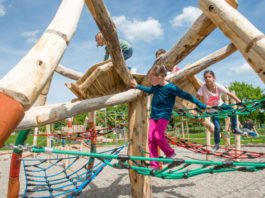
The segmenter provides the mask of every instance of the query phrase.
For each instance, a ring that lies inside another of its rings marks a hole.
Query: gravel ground
[[[228,198],[242,198],[246,197],[263,198],[265,197],[265,170],[251,173],[249,172],[233,172],[213,174],[204,174],[187,179],[175,180],[165,180],[152,177],[152,190],[154,198],[162,197],[169,198],[191,198],[202,198],[200,197],[209,198],[221,197]],[[129,174],[127,170],[123,170],[113,169],[109,167],[106,167],[101,174],[98,175],[83,192],[84,193],[78,197],[83,198],[87,197],[100,198],[105,197],[116,198],[127,198],[131,197]],[[7,189],[10,155],[0,155],[0,197],[6,197]],[[181,148],[175,148],[179,158],[180,157],[186,159],[205,159],[205,155],[196,154]],[[243,150],[248,150],[265,153],[265,147],[247,147]],[[23,169],[21,172],[21,192],[23,192],[24,186],[24,182]],[[221,158],[211,157],[211,160],[226,160]],[[252,161],[265,161],[264,158],[250,160]]]

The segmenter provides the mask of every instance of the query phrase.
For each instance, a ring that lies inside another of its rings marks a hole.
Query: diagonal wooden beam
[[[99,28],[105,39],[111,56],[114,67],[117,72],[120,76],[124,82],[125,84],[129,85],[132,78],[132,76],[129,71],[127,67],[120,48],[118,37],[116,30],[116,28],[110,16],[109,12],[105,6],[102,0],[85,0],[86,4]]]
[[[203,58],[188,66],[178,72],[172,73],[166,77],[166,79],[176,84],[176,86],[179,81],[187,80],[188,77],[194,75],[207,68],[213,64],[222,60],[227,57],[233,53],[237,50],[234,46],[233,44],[230,44],[226,46]]]
[[[265,82],[265,38],[264,34],[260,31],[250,22],[242,15],[236,10],[230,7],[227,3],[222,1],[208,0],[199,0],[200,7],[203,11],[223,32],[231,41],[241,53],[262,81]]]

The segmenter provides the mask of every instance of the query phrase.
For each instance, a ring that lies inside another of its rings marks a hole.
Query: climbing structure
[[[39,40],[22,60],[0,80],[0,103],[5,104],[0,106],[0,148],[14,129],[25,129],[32,128],[61,120],[84,112],[88,112],[108,106],[125,103],[129,103],[129,133],[128,142],[134,142],[129,145],[128,152],[130,156],[141,156],[141,149],[146,150],[147,130],[147,96],[142,94],[139,90],[129,89],[129,83],[133,76],[144,85],[150,85],[149,78],[153,66],[145,76],[139,76],[131,74],[125,64],[118,41],[116,30],[109,13],[102,0],[63,0],[56,15]],[[167,80],[171,81],[183,89],[194,94],[201,84],[194,75],[215,63],[227,57],[238,49],[264,83],[265,81],[265,42],[263,33],[258,30],[244,17],[236,10],[237,0],[199,0],[200,7],[203,12],[186,33],[168,52],[155,61],[156,66],[163,64],[169,69],[180,62],[189,54],[217,27],[231,40],[231,44],[217,51],[186,67],[179,72],[167,76]],[[84,76],[78,72],[68,69],[58,64],[64,52],[72,38],[77,26],[84,3],[86,4],[104,37],[110,50],[111,61],[103,62],[91,67]],[[39,106],[33,106],[34,102],[40,96],[45,87],[49,87],[54,71],[56,71],[78,81],[67,86],[76,94],[79,100],[73,103],[69,103]],[[146,176],[137,174],[134,170],[129,170],[132,190],[132,197],[152,197],[150,179]],[[17,173],[15,172],[10,183],[10,188],[17,188]],[[209,131],[213,129],[211,123],[207,120],[199,120]],[[180,107],[188,107],[188,103],[178,100],[176,105]],[[110,79],[107,82],[103,76],[110,75]]]

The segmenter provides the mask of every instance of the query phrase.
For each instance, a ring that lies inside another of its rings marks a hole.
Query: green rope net
[[[225,118],[229,116],[238,115],[247,115],[259,109],[261,109],[265,108],[265,97],[264,99],[247,101],[247,102],[231,104],[230,105],[226,104],[224,104],[220,106],[216,106],[205,109],[207,110],[202,110],[198,108],[194,108],[176,109],[173,110],[173,115],[176,116],[185,116],[191,118],[205,118],[210,117]]]
[[[118,155],[103,154],[97,153],[79,152],[66,150],[62,150],[47,148],[38,148],[34,147],[31,152],[38,152],[36,153],[46,152],[59,154],[63,154],[83,156],[87,156],[91,157],[96,158],[111,167],[121,169],[128,169],[136,171],[138,174],[157,177],[165,179],[178,179],[187,178],[202,174],[209,173],[218,173],[225,172],[238,171],[251,172],[260,170],[265,168],[265,162],[246,162],[224,161],[226,162],[218,161],[189,160],[180,159],[164,158],[154,158],[139,156],[130,156],[122,154]],[[154,170],[148,167],[148,162],[153,161],[161,162],[165,166],[160,170]],[[110,159],[113,159],[113,162],[110,162]]]

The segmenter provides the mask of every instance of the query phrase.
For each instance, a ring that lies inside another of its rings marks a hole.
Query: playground
[[[130,43],[134,41],[128,37],[130,42],[121,39],[117,26],[124,18],[112,17],[107,5],[103,0],[62,0],[52,20],[26,55],[0,79],[0,189],[1,197],[15,198],[38,197],[120,197],[146,198],[157,197],[251,197],[260,198],[265,196],[265,143],[264,116],[265,104],[264,89],[243,83],[234,82],[228,87],[216,83],[215,73],[210,69],[236,52],[246,61],[247,66],[263,84],[265,80],[265,38],[262,32],[251,23],[238,9],[239,4],[238,0],[198,0],[198,8],[189,8],[198,13],[187,30],[175,44],[171,42],[171,48],[152,58],[152,65],[147,67],[146,72],[141,73],[128,61],[135,53]],[[73,37],[78,28],[78,23],[84,11],[90,14],[98,29],[94,39],[96,47],[104,47],[105,53],[103,61],[87,66],[84,73],[62,65],[61,61]],[[230,43],[203,56],[197,60],[178,69],[180,63],[207,40],[216,28]],[[55,74],[67,78],[64,88],[74,96],[69,101],[47,104],[54,84]],[[197,77],[202,74],[205,82]],[[175,20],[182,20],[183,15]],[[137,24],[136,20],[131,24]]]
[[[169,180],[152,177],[152,183],[153,197],[167,197],[171,198],[176,197],[207,197],[226,197],[224,198],[233,197],[263,197],[265,193],[265,190],[263,185],[265,181],[264,170],[263,171],[246,173],[238,172],[233,172],[222,174],[211,174],[194,177],[188,179],[176,180]],[[94,179],[79,197],[85,197],[89,196],[97,198],[113,195],[110,197],[119,198],[127,198],[131,197],[130,179],[127,170],[115,169],[109,167],[105,167],[103,172]],[[7,192],[7,186],[6,179],[8,176],[8,165],[10,162],[9,157],[2,156],[0,159],[1,163],[1,177],[0,183],[3,188],[0,189],[1,195],[6,198]],[[178,148],[177,150],[181,158],[191,158],[204,159],[205,156],[192,153]],[[265,152],[264,148],[243,148],[248,150]],[[21,188],[22,193],[24,189],[24,183],[22,179]],[[212,160],[220,160],[220,158],[212,158]],[[21,178],[23,178],[23,170],[21,173]],[[99,149],[106,149],[107,147]]]

